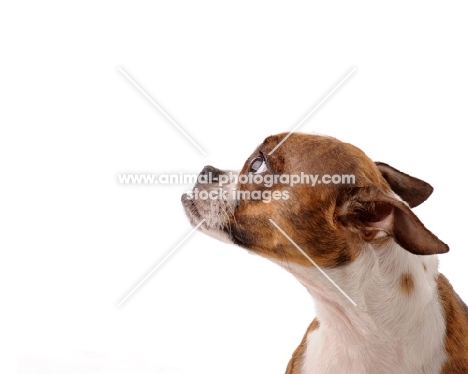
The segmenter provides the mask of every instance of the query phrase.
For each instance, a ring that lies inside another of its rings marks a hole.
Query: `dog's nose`
[[[216,179],[218,179],[219,175],[223,172],[222,171],[210,165],[206,165],[202,170],[200,173],[200,176],[204,175],[205,176],[209,176],[209,173],[211,173],[211,178]]]

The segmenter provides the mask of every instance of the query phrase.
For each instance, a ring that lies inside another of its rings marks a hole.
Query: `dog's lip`
[[[189,197],[187,193],[185,193],[181,196],[181,200],[184,207],[185,211],[191,222],[194,226],[200,222],[203,219],[200,213],[193,200]]]
[[[233,244],[241,246],[241,247],[246,245],[244,243],[244,238],[234,230],[231,229],[231,227],[224,227],[223,230],[229,237],[232,240]]]

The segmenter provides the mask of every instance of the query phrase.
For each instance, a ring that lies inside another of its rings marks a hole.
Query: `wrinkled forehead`
[[[357,179],[363,182],[368,181],[376,182],[381,181],[381,176],[374,162],[368,157],[358,148],[348,143],[343,142],[333,137],[321,135],[296,133],[292,134],[283,142],[282,141],[288,134],[284,133],[267,137],[261,145],[257,148],[246,162],[246,167],[250,160],[255,157],[261,152],[268,160],[275,172],[287,173],[295,173],[334,174],[351,173],[355,174]],[[281,142],[282,142],[278,148],[274,148]],[[275,149],[271,155],[268,154]]]

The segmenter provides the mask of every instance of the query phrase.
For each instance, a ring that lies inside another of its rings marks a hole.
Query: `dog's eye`
[[[267,170],[267,168],[265,160],[263,156],[257,156],[256,158],[252,160],[251,165],[250,163],[249,171],[254,173],[256,174],[261,173]]]

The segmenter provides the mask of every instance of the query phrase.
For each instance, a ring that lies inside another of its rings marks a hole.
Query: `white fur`
[[[442,308],[438,299],[436,279],[438,272],[438,256],[416,256],[406,251],[389,238],[389,244],[380,248],[374,248],[366,244],[357,259],[348,265],[333,269],[324,269],[329,276],[356,302],[357,306],[352,305],[314,266],[306,267],[285,263],[280,263],[302,282],[316,302],[316,313],[320,324],[319,328],[308,333],[305,357],[301,374],[340,374],[344,373],[361,374],[433,374],[440,373],[442,365],[446,358],[444,346],[445,324]],[[415,289],[409,296],[401,291],[400,280],[403,273],[412,274]],[[427,264],[424,272],[423,263]]]
[[[236,171],[227,171],[226,173],[231,176],[230,182],[222,185],[215,188],[222,188],[223,191],[226,191],[227,200],[207,200],[210,205],[210,213],[204,215],[205,220],[205,224],[200,227],[200,231],[211,237],[226,243],[232,244],[232,241],[227,233],[221,230],[223,227],[229,224],[229,216],[233,214],[235,208],[237,203],[235,191],[237,190],[236,178],[239,173]]]

